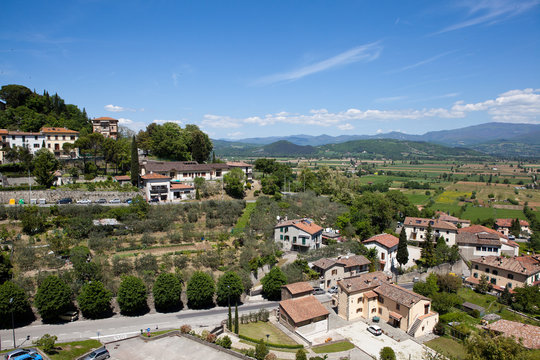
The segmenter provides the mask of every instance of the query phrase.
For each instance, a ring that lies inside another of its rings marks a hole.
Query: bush
[[[393,349],[389,347],[383,347],[380,352],[380,359],[383,360],[394,360],[397,358]]]
[[[214,282],[210,275],[200,271],[196,271],[192,276],[187,285],[186,291],[188,300],[188,306],[193,309],[197,309],[208,308],[214,305],[213,302],[213,298],[215,290]]]
[[[261,279],[263,295],[270,300],[279,300],[281,297],[281,287],[287,283],[286,277],[278,266],[272,268],[268,274],[267,274]]]
[[[118,297],[117,299],[122,313],[129,315],[135,315],[143,313],[148,310],[146,288],[142,280],[134,276],[125,276],[120,285],[118,292]]]
[[[110,315],[111,309],[110,305],[112,297],[112,293],[106,289],[100,281],[91,281],[83,285],[79,298],[77,298],[80,310],[86,318],[95,319]]]
[[[257,344],[255,348],[255,358],[258,360],[264,360],[265,356],[269,353],[269,351],[263,339],[260,339]]]
[[[157,277],[153,289],[154,301],[157,312],[166,312],[178,310],[181,306],[181,300],[180,300],[182,289],[182,285],[179,279],[175,275],[168,273],[162,273]]]
[[[181,333],[186,334],[190,333],[192,329],[190,325],[185,324],[180,327],[180,329]]]
[[[434,334],[438,335],[439,336],[443,336],[445,333],[445,326],[443,322],[439,321],[435,326],[433,330]]]
[[[71,295],[72,297],[71,288],[57,276],[53,275],[50,275],[45,278],[39,286],[34,301],[35,305],[42,318],[46,322],[56,320],[58,316],[72,308]]]
[[[30,321],[33,320],[34,316],[30,307],[27,296],[23,289],[12,281],[7,281],[0,286],[0,328],[9,328],[12,326],[11,321],[11,316],[12,312],[17,325],[18,324],[25,324]]]
[[[219,278],[217,284],[217,302],[221,305],[236,304],[240,302],[240,297],[244,289],[243,288],[242,280],[236,273],[232,271],[228,271]]]
[[[307,360],[306,352],[302,349],[300,349],[296,352],[295,359],[296,360]]]
[[[57,336],[52,336],[48,334],[44,334],[41,338],[34,342],[34,344],[42,349],[45,353],[49,354],[53,353],[53,351],[55,348],[55,343],[57,339]]]
[[[232,344],[232,340],[226,334],[225,336],[218,339],[217,339],[215,343],[218,345],[227,349],[231,349]]]

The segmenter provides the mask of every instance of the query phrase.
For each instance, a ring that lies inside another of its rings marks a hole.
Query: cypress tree
[[[407,239],[405,229],[403,226],[399,236],[399,241],[397,251],[397,260],[400,265],[401,266],[405,265],[408,261],[409,257],[409,255],[407,247]]]
[[[231,307],[229,303],[228,308],[228,318],[227,327],[230,331],[232,327],[232,320]]]
[[[139,170],[139,163],[137,146],[135,138],[135,136],[134,135],[132,139],[131,150],[131,182],[133,186],[137,186],[138,184]]]
[[[234,329],[234,333],[238,335],[239,333],[239,323],[238,310],[238,306],[236,302],[235,307],[235,312]]]

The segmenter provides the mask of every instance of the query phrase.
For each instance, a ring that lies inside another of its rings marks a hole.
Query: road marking
[[[130,332],[124,333],[105,335],[100,335],[99,338],[114,337],[116,341],[117,340],[121,340],[127,338],[128,335],[137,334],[140,332],[138,331],[134,331]],[[98,339],[97,335],[92,337],[89,338],[91,339]]]

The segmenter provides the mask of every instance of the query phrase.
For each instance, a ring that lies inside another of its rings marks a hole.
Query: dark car
[[[129,199],[125,199],[124,202],[124,203],[131,204],[132,202],[132,198],[127,198]]]
[[[59,200],[58,199],[57,204],[72,204],[73,202],[72,198],[63,198]]]
[[[152,203],[157,203],[159,202],[159,198],[152,198],[148,201]]]
[[[315,287],[313,291],[313,294],[316,295],[321,295],[325,294],[325,291],[319,287]]]
[[[105,199],[99,199],[95,201],[95,203],[102,204],[107,203],[107,200]]]

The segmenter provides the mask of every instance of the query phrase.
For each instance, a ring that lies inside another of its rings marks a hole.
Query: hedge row
[[[266,342],[265,343],[266,345],[270,347],[278,348],[291,349],[299,349],[304,348],[304,346],[299,344],[294,345],[282,344],[277,344]],[[261,339],[255,339],[239,334],[238,337],[244,340],[246,340],[254,343],[258,343]]]
[[[0,187],[0,191],[25,191],[30,189],[31,188],[27,185],[17,185],[19,186]],[[43,190],[47,189],[47,187],[43,185],[34,185],[33,187],[32,185],[32,190]]]

